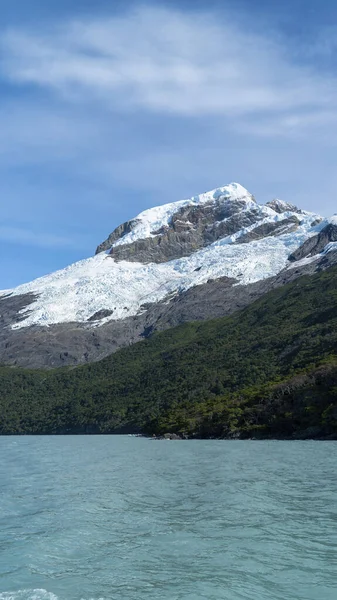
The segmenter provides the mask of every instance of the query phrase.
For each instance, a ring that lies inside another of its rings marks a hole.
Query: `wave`
[[[43,589],[26,589],[22,590],[5,592],[0,593],[0,600],[58,600],[58,597],[54,594]]]
[[[58,596],[44,589],[25,589],[23,590],[3,592],[0,592],[0,600],[59,600]],[[104,598],[99,598],[96,600],[104,600]],[[93,598],[89,600],[94,600]]]

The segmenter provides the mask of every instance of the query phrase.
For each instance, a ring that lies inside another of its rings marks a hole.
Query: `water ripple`
[[[257,600],[336,600],[337,596],[337,444],[333,442],[239,442],[203,441],[154,444],[143,438],[103,436],[0,438],[0,600]]]

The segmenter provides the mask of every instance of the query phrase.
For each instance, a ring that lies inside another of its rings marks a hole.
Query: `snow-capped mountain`
[[[118,347],[135,341],[157,327],[157,323],[169,312],[176,315],[158,328],[163,328],[182,321],[228,314],[263,293],[267,284],[279,276],[278,285],[308,270],[314,270],[318,264],[331,264],[337,240],[337,217],[326,219],[277,199],[260,206],[248,191],[236,182],[192,198],[149,209],[116,228],[98,248],[95,255],[56,272],[11,290],[0,291],[0,311],[3,328],[0,339],[0,358],[2,363],[37,364],[72,364],[100,358]],[[217,295],[212,309],[212,299],[206,289]],[[36,358],[22,358],[28,353]],[[23,353],[19,345],[27,347]]]

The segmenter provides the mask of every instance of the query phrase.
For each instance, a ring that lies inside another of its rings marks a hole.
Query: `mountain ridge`
[[[337,218],[326,219],[280,200],[274,200],[260,206],[250,193],[237,182],[188,199],[149,209],[116,228],[98,248],[94,256],[34,281],[0,293],[0,363],[38,367],[43,366],[54,367],[66,364],[73,365],[100,359],[121,347],[145,338],[153,332],[190,320],[201,320],[229,314],[245,306],[265,292],[303,274],[326,268],[335,262],[337,234]]]

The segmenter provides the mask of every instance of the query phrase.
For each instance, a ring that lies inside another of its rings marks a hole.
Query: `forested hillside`
[[[233,316],[201,323],[191,323],[154,335],[149,339],[122,350],[99,362],[84,366],[46,371],[4,367],[0,368],[0,434],[145,432],[150,434],[171,431],[199,437],[267,436],[278,437],[323,437],[337,435],[337,267],[310,277],[303,277],[290,284],[269,293],[249,307]]]

